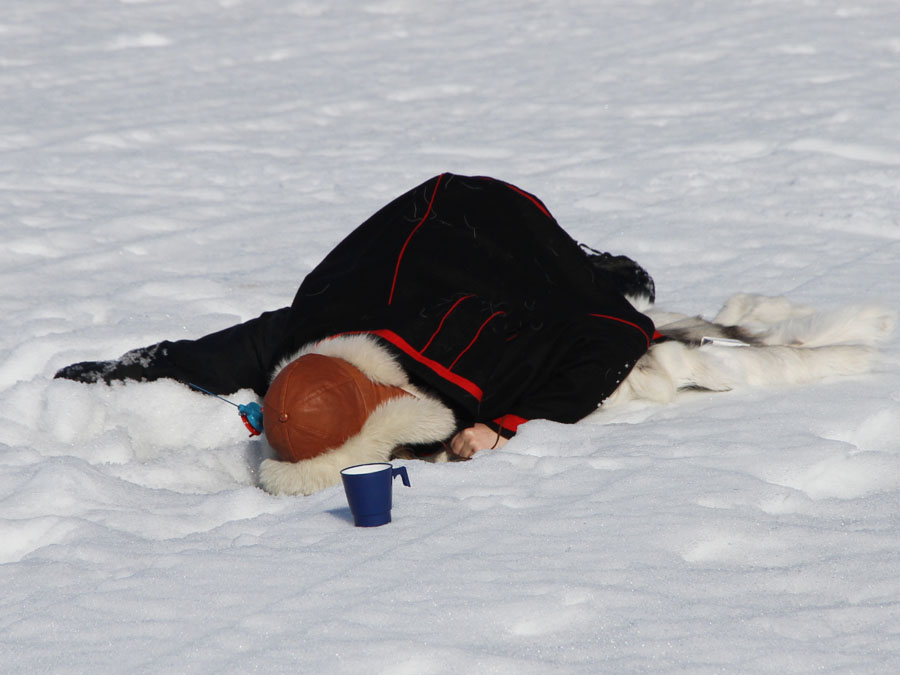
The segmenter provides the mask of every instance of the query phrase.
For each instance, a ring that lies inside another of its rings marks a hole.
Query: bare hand
[[[501,436],[495,431],[483,423],[477,423],[473,426],[462,430],[453,436],[449,444],[451,452],[459,457],[467,459],[472,457],[478,450],[497,448],[502,447],[507,440]]]

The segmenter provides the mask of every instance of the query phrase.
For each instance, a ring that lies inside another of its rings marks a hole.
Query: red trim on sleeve
[[[499,427],[516,433],[520,425],[530,420],[513,414],[507,414],[493,420],[493,421]]]
[[[397,282],[400,264],[411,239],[416,232],[423,224],[429,216],[431,212],[441,180],[445,174],[438,175],[438,177],[426,211],[422,218],[409,234],[402,247],[396,263],[394,275],[387,305],[391,305]]]

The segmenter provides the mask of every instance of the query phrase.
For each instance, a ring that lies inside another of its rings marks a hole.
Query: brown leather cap
[[[377,384],[365,376],[362,371],[342,359],[316,354],[307,354],[293,361],[280,371],[264,397],[263,413],[265,434],[269,443],[282,461],[295,462],[311,458],[338,447],[360,431],[373,410],[384,401],[400,396],[410,395],[399,387]]]

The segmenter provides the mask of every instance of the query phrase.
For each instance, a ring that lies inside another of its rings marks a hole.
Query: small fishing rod
[[[187,383],[190,387],[203,393],[210,395],[238,408],[239,414],[244,424],[250,432],[251,437],[259,435],[263,432],[263,414],[261,406],[255,402],[251,402],[247,404],[237,404],[221,396],[207,390],[193,383]]]

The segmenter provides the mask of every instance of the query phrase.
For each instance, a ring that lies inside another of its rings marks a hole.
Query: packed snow
[[[492,175],[537,194],[576,240],[639,260],[655,276],[660,306],[710,317],[733,291],[759,292],[822,308],[873,300],[900,306],[900,6],[894,0],[618,1],[221,0],[31,0],[5,4],[0,21],[0,669],[8,673],[239,672],[376,673],[895,672],[900,655],[900,349],[893,339],[872,373],[802,386],[686,394],[671,405],[602,410],[583,424],[529,422],[507,446],[452,465],[405,461],[413,487],[395,482],[393,523],[373,530],[354,527],[340,486],[309,497],[272,497],[255,486],[265,443],[249,439],[233,407],[169,381],[108,387],[51,379],[57,369],[75,361],[115,358],[133,347],[210,332],[290,303],[299,280],[352,228],[390,199],[439,172]]]

